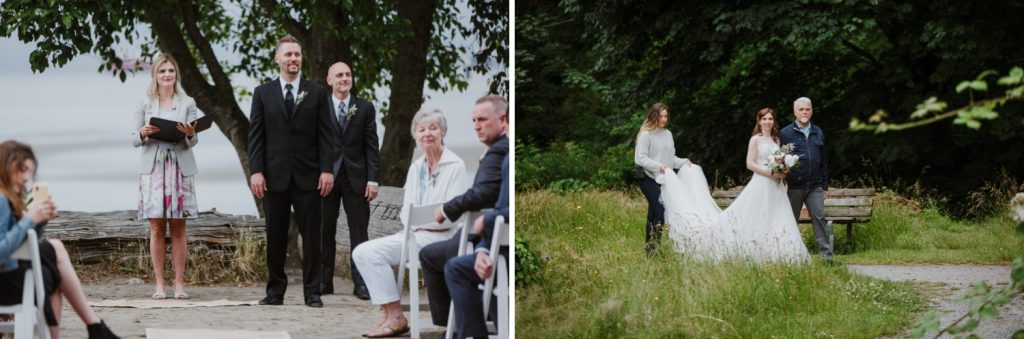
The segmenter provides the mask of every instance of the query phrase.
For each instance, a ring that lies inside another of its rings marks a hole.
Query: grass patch
[[[890,192],[883,192],[875,196],[874,212],[871,223],[854,225],[852,243],[845,238],[845,226],[836,224],[837,249],[843,263],[971,263],[1009,264],[1016,257],[1024,253],[1024,234],[1015,230],[1016,224],[1012,219],[1008,207],[994,216],[980,221],[957,221],[941,214],[937,208],[924,206]],[[806,225],[804,229],[805,240],[814,240]]]
[[[527,239],[540,257],[550,257],[539,277],[541,283],[516,290],[516,332],[525,337],[667,338],[688,337],[868,337],[897,334],[910,325],[924,304],[910,284],[884,281],[853,274],[843,267],[830,267],[816,263],[811,265],[761,265],[738,262],[715,264],[700,263],[675,255],[666,239],[659,254],[649,258],[643,252],[646,203],[638,192],[593,191],[572,193],[561,196],[545,192],[517,192],[517,238]]]
[[[210,247],[197,242],[188,242],[186,246],[188,251],[186,259],[185,276],[186,285],[202,285],[222,283],[246,283],[263,281],[267,277],[266,254],[266,242],[250,230],[242,230],[233,234],[236,238],[235,246],[226,246]],[[135,241],[123,241],[118,243],[118,254],[109,256],[99,264],[85,265],[76,262],[75,267],[84,281],[98,281],[110,276],[138,277],[152,284],[154,279],[148,239]],[[164,273],[167,286],[172,286],[174,275],[171,258],[169,237],[166,246],[167,250],[165,258]]]

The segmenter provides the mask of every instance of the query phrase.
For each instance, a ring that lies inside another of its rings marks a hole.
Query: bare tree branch
[[[184,26],[192,43],[196,48],[203,59],[203,61],[209,71],[210,75],[218,89],[232,88],[230,80],[224,71],[212,48],[210,43],[203,35],[200,31],[197,22],[197,6],[190,0],[179,0],[178,4],[184,21]],[[220,92],[221,95],[230,95],[233,101],[234,99],[233,90],[226,93]]]

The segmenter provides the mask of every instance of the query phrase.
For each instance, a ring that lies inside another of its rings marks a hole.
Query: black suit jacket
[[[299,190],[315,190],[318,184],[319,173],[332,173],[332,161],[333,149],[330,136],[332,132],[329,109],[326,104],[327,88],[305,79],[300,79],[299,88],[294,92],[296,102],[294,115],[286,111],[280,79],[259,86],[255,89],[250,114],[249,149],[249,164],[251,173],[263,173],[269,191],[280,192],[287,191],[293,176]],[[306,93],[302,100],[297,100],[301,93]]]
[[[509,151],[509,142],[507,136],[502,134],[496,142],[492,144],[485,154],[476,173],[472,187],[463,194],[451,199],[443,205],[444,214],[450,220],[455,221],[464,213],[468,211],[476,211],[486,208],[493,207],[498,199],[501,190],[502,174],[502,164]]]
[[[349,100],[349,110],[354,104],[356,108],[355,114],[346,124],[343,131],[339,123],[337,109],[333,104],[332,94],[328,93],[326,102],[329,107],[333,129],[331,140],[335,150],[332,170],[334,175],[338,177],[341,167],[345,165],[346,173],[350,186],[356,193],[362,195],[369,181],[378,182],[379,168],[379,145],[376,122],[376,111],[372,103],[352,95]]]

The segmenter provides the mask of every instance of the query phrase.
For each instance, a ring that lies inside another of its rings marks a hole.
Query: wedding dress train
[[[660,175],[657,180],[662,184],[662,198],[669,227],[669,236],[673,240],[676,251],[701,260],[721,261],[728,258],[747,259],[759,262],[781,261],[792,262],[805,262],[811,260],[791,210],[784,183],[756,173],[740,194],[726,210],[721,210],[712,198],[706,179],[700,166],[692,165],[681,168],[676,175]],[[758,140],[757,151],[757,162],[763,165],[780,146],[769,139]]]

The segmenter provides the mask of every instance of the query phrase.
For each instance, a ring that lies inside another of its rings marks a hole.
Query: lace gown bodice
[[[757,153],[756,162],[759,164],[767,164],[771,158],[773,153],[777,151],[781,147],[768,137],[758,136],[757,145]]]

